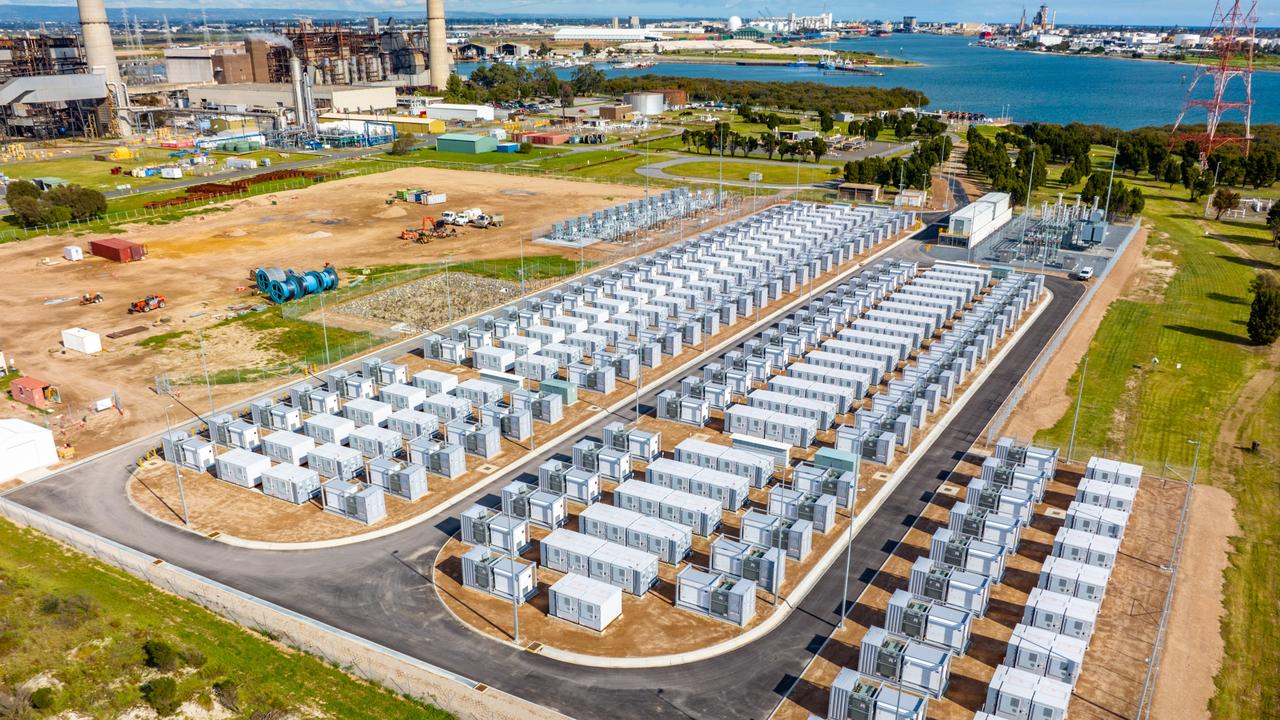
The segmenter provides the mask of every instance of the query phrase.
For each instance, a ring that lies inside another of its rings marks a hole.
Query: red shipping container
[[[113,261],[124,263],[142,259],[145,255],[145,250],[143,246],[120,238],[109,238],[102,240],[94,240],[89,243],[91,254]]]

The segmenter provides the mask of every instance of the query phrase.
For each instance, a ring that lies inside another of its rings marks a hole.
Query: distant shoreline
[[[974,43],[974,47],[1000,51],[1018,52],[1027,54],[1062,57],[1096,58],[1100,59],[1123,60],[1152,63],[1178,65],[1193,67],[1206,67],[1209,63],[1199,63],[1183,60],[1149,57],[1137,57],[1109,54],[1075,53],[1057,52],[1050,50],[1037,50],[1014,47],[1001,47]],[[1255,64],[1254,72],[1280,72],[1280,64],[1259,66]]]

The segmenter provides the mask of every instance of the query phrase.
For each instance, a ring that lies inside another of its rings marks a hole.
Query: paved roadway
[[[602,670],[566,664],[484,639],[452,619],[430,587],[430,565],[440,547],[457,529],[456,510],[393,535],[342,547],[310,551],[256,551],[233,547],[183,531],[137,512],[125,499],[124,484],[141,448],[152,443],[140,441],[32,485],[8,493],[7,498],[358,635],[577,718],[615,719],[619,717],[743,719],[767,717],[839,620],[843,579],[837,563],[779,628],[755,643],[717,658],[667,669]],[[856,598],[931,497],[931,493],[961,458],[1080,298],[1081,284],[1049,277],[1054,300],[854,541],[854,577],[850,597]],[[544,449],[525,467],[530,470],[549,457],[567,455],[569,442]],[[472,493],[464,502],[492,501],[499,481]],[[587,433],[596,435],[611,416],[598,420]],[[650,401],[661,387],[652,387],[641,398]]]

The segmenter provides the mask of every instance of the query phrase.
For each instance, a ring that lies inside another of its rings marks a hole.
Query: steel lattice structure
[[[1211,25],[1212,40],[1215,62],[1198,67],[1188,88],[1183,105],[1171,137],[1171,142],[1180,143],[1190,140],[1199,145],[1201,164],[1205,163],[1213,151],[1226,144],[1239,144],[1247,157],[1251,141],[1252,79],[1257,20],[1257,0],[1233,0],[1229,3],[1217,0]],[[1203,108],[1207,115],[1205,131],[1200,132],[1179,132],[1189,111]],[[1243,114],[1243,134],[1231,134],[1219,132],[1224,113],[1234,110]],[[1208,98],[1195,98],[1194,94],[1198,84],[1205,76],[1212,79],[1212,96]],[[1228,88],[1237,77],[1243,86],[1243,98],[1235,100],[1227,99]]]

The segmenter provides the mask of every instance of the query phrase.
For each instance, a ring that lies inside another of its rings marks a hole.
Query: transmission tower
[[[1189,140],[1195,142],[1200,150],[1200,160],[1203,167],[1214,150],[1226,144],[1239,144],[1247,157],[1251,142],[1252,79],[1257,21],[1257,0],[1217,0],[1210,29],[1214,61],[1198,67],[1187,90],[1186,97],[1171,137],[1171,142],[1179,144]],[[1189,111],[1203,108],[1206,112],[1206,126],[1203,132],[1178,132]],[[1243,134],[1234,134],[1220,132],[1224,113],[1235,110],[1243,115]],[[1212,79],[1212,96],[1207,98],[1193,97],[1198,84],[1205,76]],[[1233,79],[1241,80],[1243,97],[1233,100],[1227,98]]]

